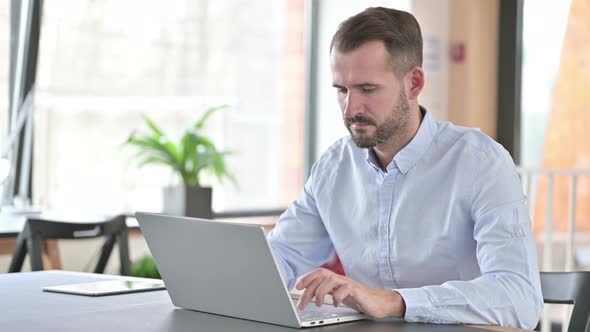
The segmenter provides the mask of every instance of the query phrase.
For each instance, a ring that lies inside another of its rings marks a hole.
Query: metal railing
[[[545,221],[543,235],[542,271],[552,271],[554,264],[553,259],[554,229],[554,188],[556,176],[565,177],[569,178],[568,211],[568,217],[565,240],[565,271],[573,271],[575,267],[576,226],[577,191],[579,178],[583,176],[590,176],[590,170],[555,169],[524,168],[520,167],[516,169],[521,177],[521,182],[527,198],[527,203],[533,222],[540,217],[535,215],[534,210],[535,201],[545,199]],[[542,318],[541,325],[542,331],[551,331],[550,309],[552,305],[547,305]],[[546,179],[546,197],[535,197],[534,192],[536,189],[534,183],[538,183],[544,176]],[[571,307],[565,307],[562,312],[562,331],[566,332],[571,314]]]

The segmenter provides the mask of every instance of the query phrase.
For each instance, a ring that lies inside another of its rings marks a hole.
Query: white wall
[[[426,75],[426,84],[419,98],[420,104],[424,106],[437,119],[443,121],[448,120],[448,115],[450,51],[450,26],[451,0],[439,0],[435,1],[427,0],[412,0],[412,11],[419,23],[421,27],[423,38],[423,68]]]

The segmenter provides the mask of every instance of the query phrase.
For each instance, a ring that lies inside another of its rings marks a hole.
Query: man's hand
[[[347,277],[342,276],[323,268],[319,268],[302,278],[296,285],[296,289],[301,290],[305,289],[299,301],[298,308],[303,310],[311,300],[315,296],[315,302],[318,307],[323,304],[325,295],[330,294],[333,298],[334,306],[338,306],[345,305],[363,313],[373,318],[398,317],[403,317],[405,313],[405,304],[400,294],[394,291],[376,289],[368,287]]]

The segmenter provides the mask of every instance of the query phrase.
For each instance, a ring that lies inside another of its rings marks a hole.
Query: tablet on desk
[[[103,281],[84,283],[72,284],[56,286],[44,287],[41,289],[47,292],[54,292],[90,296],[98,296],[120,294],[138,292],[157,290],[162,290],[166,288],[162,281],[113,280],[109,280],[107,281]]]

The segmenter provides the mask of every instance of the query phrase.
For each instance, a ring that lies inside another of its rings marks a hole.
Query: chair
[[[585,271],[583,272],[541,272],[540,274],[543,297],[545,303],[566,304],[573,304],[573,308],[572,313],[567,331],[572,332],[590,332],[590,272]]]
[[[121,266],[121,275],[130,275],[130,262],[128,244],[128,236],[125,216],[121,215],[115,217],[89,222],[73,222],[61,221],[39,217],[28,217],[23,230],[19,235],[16,242],[16,247],[9,268],[9,272],[20,272],[27,252],[29,253],[31,266],[31,271],[36,271],[43,270],[42,253],[42,240],[49,239],[78,239],[85,238],[107,237],[101,249],[101,253],[94,272],[103,274],[114,245],[118,241]]]

